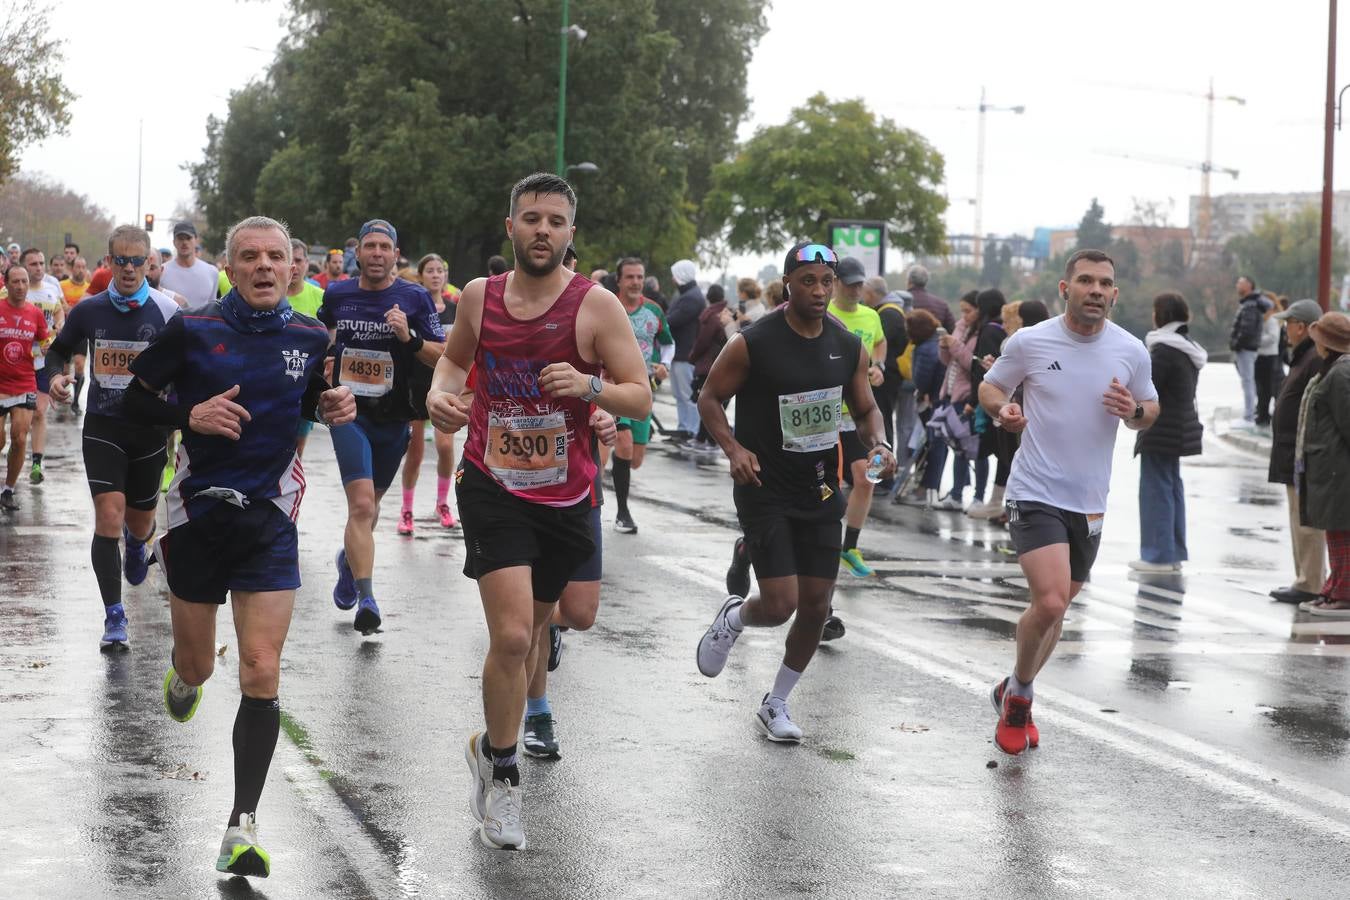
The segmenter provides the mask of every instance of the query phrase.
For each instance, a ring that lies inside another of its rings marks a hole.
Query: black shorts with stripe
[[[132,424],[117,418],[86,413],[82,440],[86,477],[92,497],[112,491],[125,494],[127,507],[140,510],[153,510],[158,503],[160,483],[166,459],[166,435],[161,429]]]

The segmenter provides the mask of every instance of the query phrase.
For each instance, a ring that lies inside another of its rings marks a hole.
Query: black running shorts
[[[83,456],[89,489],[92,496],[115,491],[125,495],[127,507],[140,510],[153,510],[158,502],[166,454],[164,433],[160,429],[133,424],[108,416],[88,414],[85,420],[82,439]]]
[[[223,604],[229,591],[268,592],[297,589],[301,585],[298,563],[298,541],[295,523],[270,500],[259,500],[244,510],[226,501],[218,502],[201,516],[171,529],[157,540],[156,553],[173,595],[189,602]]]
[[[738,509],[738,516],[757,579],[793,576],[804,576],[835,580],[839,570],[839,556],[842,545],[842,524],[838,518],[799,518],[781,511]]]
[[[456,495],[466,550],[464,575],[476,579],[500,569],[523,565],[531,567],[534,598],[537,602],[556,603],[569,580],[596,552],[596,542],[592,536],[590,496],[569,507],[552,507],[523,500],[507,491],[474,464],[465,460],[456,473]]]
[[[1103,517],[1089,518],[1087,514],[1069,511],[1043,503],[1021,500],[1009,500],[1006,505],[1009,529],[1013,544],[1019,555],[1054,544],[1068,544],[1069,550],[1071,582],[1079,583],[1087,582],[1099,549]]]

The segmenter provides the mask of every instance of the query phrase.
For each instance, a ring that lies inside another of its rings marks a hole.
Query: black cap
[[[191,222],[182,221],[177,223],[173,226],[172,233],[173,237],[184,234],[194,237],[199,236],[195,227]]]
[[[846,285],[852,285],[859,284],[866,280],[867,274],[863,262],[853,257],[842,257],[836,267],[836,275],[839,280]]]

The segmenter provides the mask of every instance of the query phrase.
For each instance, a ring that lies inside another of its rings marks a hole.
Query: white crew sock
[[[739,632],[743,630],[745,626],[741,618],[741,611],[744,604],[742,603],[736,605],[728,611],[725,618],[732,630]]]
[[[803,673],[793,670],[783,663],[779,670],[770,693],[771,697],[785,701]]]

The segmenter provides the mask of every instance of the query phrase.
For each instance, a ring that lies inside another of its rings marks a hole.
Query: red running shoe
[[[1032,701],[1006,692],[1008,679],[1006,678],[996,684],[991,692],[991,700],[995,708],[999,713],[999,721],[996,727],[995,741],[1001,750],[1015,756],[1028,748],[1036,748],[1039,743],[1039,731],[1033,720],[1031,712]]]

